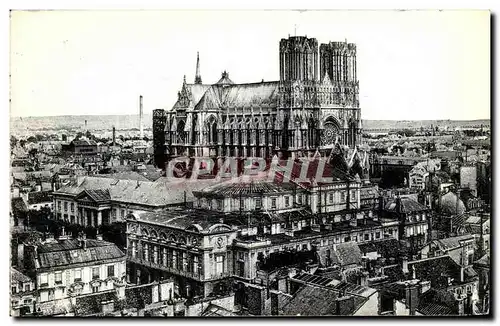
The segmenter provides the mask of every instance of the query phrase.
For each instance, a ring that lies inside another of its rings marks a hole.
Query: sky
[[[188,82],[194,82],[197,50],[200,54],[201,75],[204,83],[216,83],[225,69],[235,83],[279,80],[279,40],[292,35],[315,37],[321,43],[346,40],[357,44],[357,65],[360,88],[360,104],[362,119],[418,120],[425,119],[490,119],[490,17],[488,11],[14,11],[11,15],[10,38],[11,116],[39,116],[97,114],[139,114],[139,94],[144,96],[144,112],[148,113],[157,108],[169,109],[174,105],[185,74]]]

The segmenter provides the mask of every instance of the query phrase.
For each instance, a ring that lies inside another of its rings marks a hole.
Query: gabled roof
[[[28,282],[32,282],[32,280],[27,276],[16,269],[11,267],[10,270],[11,283],[18,282],[24,283]]]
[[[80,199],[84,199],[89,200],[96,202],[108,202],[111,198],[110,193],[108,189],[88,189],[90,190],[85,190],[76,198]]]

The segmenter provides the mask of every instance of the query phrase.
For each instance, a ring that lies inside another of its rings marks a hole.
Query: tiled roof
[[[403,213],[411,213],[425,211],[429,210],[427,207],[412,199],[407,197],[400,197],[401,203],[401,208],[400,212]],[[389,212],[396,212],[396,198],[393,198],[387,202],[386,207],[385,205],[385,210]]]
[[[46,243],[38,246],[38,263],[40,268],[50,268],[74,264],[78,264],[101,261],[105,260],[125,258],[125,254],[113,243],[91,239],[86,239],[86,249],[83,249],[78,239],[73,239],[71,240],[64,240],[53,243]]]
[[[455,249],[461,247],[461,242],[464,241],[473,240],[475,236],[469,235],[463,235],[459,236],[447,238],[432,241],[443,251]]]
[[[204,180],[187,181],[185,180],[177,180],[171,181],[166,178],[159,178],[156,182],[144,181],[121,180],[99,177],[79,177],[76,181],[56,191],[54,194],[60,194],[76,196],[85,190],[107,189],[113,201],[152,206],[163,206],[182,203],[184,200],[184,191],[186,191],[186,196],[188,201],[193,198],[192,191],[194,189],[198,190],[207,186],[208,182]],[[211,180],[211,183],[216,182]]]
[[[282,309],[282,315],[293,316],[299,315],[304,316],[313,316],[336,315],[336,300],[338,297],[338,292],[324,287],[303,286],[295,293],[293,297]]]
[[[50,202],[52,201],[52,197],[50,193],[48,192],[41,191],[39,192],[34,192],[28,193],[28,202],[30,205],[33,204],[37,204],[45,202]]]
[[[404,254],[404,251],[406,251],[406,247],[402,245],[398,240],[391,238],[385,239],[364,243],[358,245],[362,253],[365,254],[372,252],[376,252],[383,258],[397,258]]]
[[[32,280],[27,276],[16,269],[11,267],[10,269],[11,275],[10,273],[11,278],[11,282],[21,282],[23,283],[28,282],[32,282]]]
[[[220,85],[216,84],[207,89],[205,93],[195,105],[195,110],[214,109],[226,108],[227,109],[249,109],[252,105],[261,106],[276,107],[278,99],[278,82],[261,82],[263,83],[243,84],[230,84]]]
[[[93,140],[79,139],[81,140],[73,140],[72,142],[74,146],[97,146],[97,143]]]
[[[460,267],[452,258],[447,255],[443,256],[429,258],[417,261],[412,261],[408,262],[409,269],[415,268],[415,275],[417,279],[430,281],[432,287],[439,288],[448,287],[448,277],[451,278],[453,283],[460,283]]]
[[[134,171],[128,171],[126,172],[120,172],[108,174],[100,174],[99,177],[115,179],[122,180],[146,181],[151,181],[143,175]]]
[[[206,210],[183,209],[177,210],[168,210],[160,212],[147,212],[138,214],[138,220],[158,224],[167,225],[167,226],[184,230],[191,228],[200,232],[207,231],[212,227],[221,223],[218,215],[208,214]]]
[[[340,262],[342,266],[354,264],[361,264],[361,260],[362,254],[360,248],[356,242],[345,242],[336,245],[334,251],[336,252]]]
[[[417,307],[417,311],[424,315],[431,316],[453,315],[457,315],[458,313],[455,307],[450,304],[456,301],[455,300],[454,296],[449,292],[445,290],[437,290],[432,288],[419,296],[419,303]]]
[[[207,308],[201,315],[203,317],[221,317],[232,316],[236,316],[236,314],[222,307],[218,306],[214,304],[210,304]]]
[[[108,201],[112,198],[108,189],[88,189],[90,190],[85,190],[80,196],[85,195],[89,197],[91,199],[96,202],[106,202]]]
[[[367,297],[355,294],[348,294],[344,289],[352,289],[356,291],[363,287],[353,284],[341,283],[337,285],[339,289],[321,286],[316,286],[304,285],[295,293],[288,303],[285,304],[280,313],[281,315],[294,316],[298,315],[303,316],[316,316],[339,315],[351,315],[359,309],[366,301]],[[338,304],[339,299],[345,299],[348,304]],[[340,291],[348,296],[341,297]]]
[[[488,254],[487,253],[473,263],[476,265],[487,267],[490,267],[490,255]]]
[[[227,196],[232,196],[232,197],[241,195],[245,196],[255,194],[279,194],[288,191],[292,188],[289,187],[285,188],[284,186],[265,180],[259,180],[249,179],[248,181],[243,177],[239,177],[227,181],[222,183],[215,184],[206,188],[201,191],[204,193],[208,193],[216,195]]]
[[[75,315],[80,316],[85,316],[98,314],[102,312],[102,307],[101,302],[110,301],[116,301],[117,299],[116,291],[111,291],[97,293],[93,293],[85,295],[76,296],[76,303],[74,306],[75,311]]]
[[[27,212],[28,210],[28,208],[24,200],[21,197],[11,198],[11,205],[13,213],[16,214],[20,212]]]

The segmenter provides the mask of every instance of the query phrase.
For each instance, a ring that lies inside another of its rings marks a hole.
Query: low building
[[[125,221],[126,215],[130,213],[152,212],[177,206],[185,206],[189,197],[192,197],[192,189],[200,189],[208,184],[201,181],[179,183],[160,180],[156,182],[133,180],[126,180],[101,177],[80,177],[69,184],[60,188],[53,193],[54,216],[57,219],[85,226],[99,226],[99,225]]]
[[[68,145],[62,145],[61,151],[67,155],[96,155],[98,152],[98,147],[96,142],[92,140],[85,139],[81,138],[83,139],[75,140],[71,141]]]
[[[11,267],[10,270],[10,298],[11,302],[10,315],[14,317],[29,315],[33,313],[35,305],[36,299],[36,293],[35,284],[33,280],[29,277],[16,269]]]
[[[34,279],[37,292],[37,313],[44,315],[57,315],[54,309],[66,310],[72,304],[71,299],[82,295],[123,288],[126,284],[125,279],[125,254],[114,244],[100,240],[87,239],[83,237],[79,239],[69,239],[64,236],[57,240],[47,239],[41,243],[27,246],[24,250],[24,267],[28,275]]]

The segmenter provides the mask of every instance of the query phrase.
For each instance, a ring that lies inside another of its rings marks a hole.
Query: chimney
[[[413,282],[409,282],[406,286],[405,288],[406,304],[407,308],[410,310],[410,315],[415,315],[416,309],[418,305],[418,296],[419,292],[418,287]]]
[[[69,235],[67,235],[65,231],[65,227],[63,225],[61,228],[61,233],[59,237],[58,236],[58,240],[68,240],[70,238]]]
[[[159,286],[159,301],[165,301],[169,299],[169,293],[168,295],[169,285],[172,284],[168,281],[160,281]]]
[[[420,284],[420,293],[422,294],[427,292],[431,287],[431,282],[429,281],[421,281]]]
[[[366,271],[362,272],[362,273],[360,277],[360,285],[362,286],[366,286],[369,284],[367,284],[368,282],[367,281],[369,276],[369,272]]]
[[[408,266],[408,258],[407,256],[403,256],[401,257],[402,263],[402,270],[405,275],[409,273]]]
[[[143,121],[143,97],[144,96],[140,95],[139,102],[140,110],[139,115],[140,113],[140,139],[142,140],[144,138]]]
[[[107,301],[101,301],[101,312],[105,314],[108,313],[112,313],[114,310],[114,302],[113,300],[109,300]]]
[[[113,126],[112,129],[112,143],[113,147],[116,146],[116,133],[115,126]]]
[[[81,248],[85,250],[87,247],[86,239],[85,238],[80,241],[81,247]]]
[[[342,295],[337,298],[335,302],[336,304],[336,308],[335,315],[337,315],[342,316],[351,314],[354,310],[354,297],[352,296],[346,296]]]

